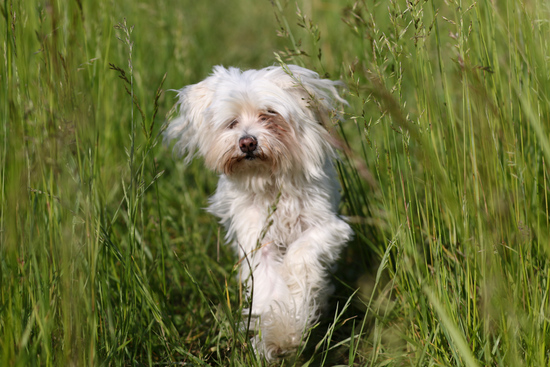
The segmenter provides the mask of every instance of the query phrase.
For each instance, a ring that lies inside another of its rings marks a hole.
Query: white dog
[[[269,359],[291,352],[299,345],[311,327],[315,324],[332,288],[328,279],[328,269],[338,257],[342,248],[352,235],[350,226],[337,215],[339,187],[333,162],[335,154],[330,135],[324,126],[330,117],[335,115],[333,100],[346,104],[335,88],[341,83],[319,78],[318,73],[293,65],[243,71],[236,68],[215,67],[212,75],[197,84],[179,90],[179,115],[172,120],[165,133],[165,141],[177,140],[174,148],[190,161],[196,154],[204,158],[206,166],[220,174],[217,190],[210,200],[209,212],[219,217],[227,232],[226,238],[231,242],[240,259],[240,274],[249,298],[249,307],[246,311],[252,318],[252,327],[258,332],[253,341],[256,350]]]

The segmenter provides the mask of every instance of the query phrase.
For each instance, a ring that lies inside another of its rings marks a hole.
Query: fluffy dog
[[[176,141],[174,148],[188,162],[196,155],[203,157],[207,167],[220,174],[217,190],[210,200],[208,211],[218,217],[227,231],[226,237],[240,258],[240,277],[248,294],[249,308],[244,312],[252,318],[252,326],[257,332],[252,341],[257,352],[270,359],[292,352],[301,342],[318,319],[332,288],[328,279],[328,268],[335,262],[342,248],[352,235],[350,226],[337,215],[339,187],[333,162],[335,150],[325,125],[330,118],[337,115],[333,103],[346,103],[339,95],[336,88],[341,83],[319,78],[318,73],[293,65],[243,71],[236,68],[215,67],[212,74],[200,83],[178,90],[178,115],[170,123],[165,133],[165,141]]]

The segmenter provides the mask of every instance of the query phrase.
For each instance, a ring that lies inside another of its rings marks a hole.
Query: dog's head
[[[340,83],[325,79],[320,79],[317,73],[294,65],[287,67],[269,67],[264,69],[243,71],[236,68],[215,67],[213,74],[198,84],[188,86],[179,91],[178,116],[171,121],[165,133],[165,141],[177,140],[174,149],[186,157],[187,163],[196,154],[203,156],[208,167],[227,176],[238,175],[281,175],[300,171],[312,176],[322,176],[324,162],[333,155],[330,136],[324,126],[334,112],[333,99],[346,103],[338,94],[336,88]]]

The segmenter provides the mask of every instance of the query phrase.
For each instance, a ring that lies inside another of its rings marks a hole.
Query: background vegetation
[[[545,0],[414,0],[262,1],[118,1],[4,0],[1,5],[0,108],[0,366],[188,365],[266,365],[254,356],[238,323],[242,301],[234,270],[236,260],[223,244],[223,234],[215,219],[202,210],[217,181],[198,161],[186,167],[160,143],[159,134],[173,104],[176,89],[204,78],[215,64],[260,68],[282,61],[303,65],[347,84],[345,118],[332,132],[342,138],[342,158],[339,165],[344,192],[342,213],[348,215],[356,233],[333,275],[337,286],[331,313],[321,322],[297,357],[275,363],[281,365],[545,366],[550,363],[549,297],[550,93],[550,8]]]

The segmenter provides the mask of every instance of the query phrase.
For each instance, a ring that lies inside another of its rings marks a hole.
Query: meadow
[[[248,336],[238,325],[246,303],[236,277],[236,259],[224,242],[223,228],[203,210],[218,181],[216,175],[205,170],[200,159],[187,166],[162,143],[162,131],[172,112],[176,88],[203,80],[215,65],[260,68],[280,63],[295,63],[346,83],[343,121],[333,121],[331,133],[341,141],[338,169],[343,189],[341,211],[352,225],[356,236],[343,253],[332,277],[336,287],[330,309],[295,356],[272,364],[283,366],[541,366],[550,365],[550,44],[550,6],[546,0],[281,0],[196,1],[84,0],[4,0],[1,4],[0,118],[0,366],[268,366],[253,354]]]

